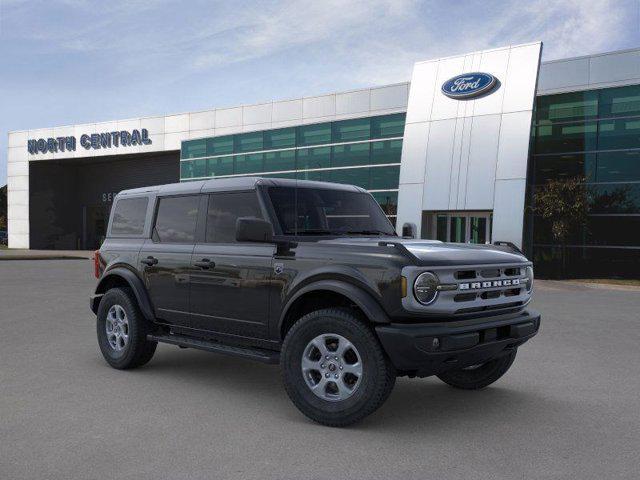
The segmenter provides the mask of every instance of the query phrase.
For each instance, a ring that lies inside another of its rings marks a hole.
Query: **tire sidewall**
[[[375,396],[381,382],[387,382],[384,369],[378,368],[383,359],[379,346],[372,342],[378,342],[364,325],[350,318],[348,314],[344,317],[337,312],[333,314],[322,311],[318,311],[307,315],[294,325],[285,339],[281,356],[281,364],[285,387],[295,404],[307,415],[315,419],[314,411],[320,411],[325,417],[338,419],[348,417],[362,410]],[[309,342],[319,335],[330,333],[341,335],[354,345],[360,355],[363,366],[363,373],[360,384],[351,396],[341,401],[322,400],[310,390],[303,376],[301,364],[303,354]]]
[[[129,292],[120,288],[115,288],[107,291],[101,301],[98,309],[97,318],[97,336],[100,349],[105,359],[112,367],[119,368],[124,368],[131,363],[135,352],[135,343],[138,343],[146,337],[143,326],[143,320],[137,307]],[[114,305],[119,305],[124,309],[127,316],[129,331],[129,338],[126,347],[121,351],[117,351],[111,347],[108,341],[105,327],[107,315],[110,308]]]

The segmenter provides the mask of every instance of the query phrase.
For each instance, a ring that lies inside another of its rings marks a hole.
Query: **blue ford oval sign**
[[[463,99],[475,97],[491,91],[497,83],[497,79],[492,74],[478,72],[474,72],[456,76],[446,81],[441,88],[443,94],[451,98],[458,99]]]

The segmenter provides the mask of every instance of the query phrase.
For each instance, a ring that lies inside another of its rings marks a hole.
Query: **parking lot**
[[[95,282],[89,260],[0,261],[0,479],[46,478],[51,479],[185,479],[189,478],[296,479],[386,479],[463,478],[467,479],[566,478],[587,479],[638,478],[640,441],[640,290],[591,287],[559,282],[537,282],[534,307],[543,313],[542,332],[522,348],[513,367],[503,379],[482,392],[456,391],[436,379],[400,379],[387,404],[361,424],[347,429],[332,429],[313,424],[295,409],[282,388],[278,368],[230,357],[160,345],[154,359],[144,368],[127,372],[113,370],[104,363],[95,340],[95,322],[88,308],[88,297]]]

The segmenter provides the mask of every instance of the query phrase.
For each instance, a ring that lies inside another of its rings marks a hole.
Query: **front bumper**
[[[376,326],[376,332],[385,350],[395,367],[402,373],[414,374],[421,377],[432,375],[481,363],[508,353],[524,343],[538,332],[540,325],[540,313],[530,310],[526,310],[521,312],[460,321],[418,324],[403,324],[395,323]]]

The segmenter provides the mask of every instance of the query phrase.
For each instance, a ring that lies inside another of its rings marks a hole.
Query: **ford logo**
[[[495,86],[498,80],[492,75],[487,73],[475,72],[473,73],[468,73],[456,76],[446,81],[441,88],[443,94],[451,98],[458,99],[465,99],[475,97],[491,91]]]

